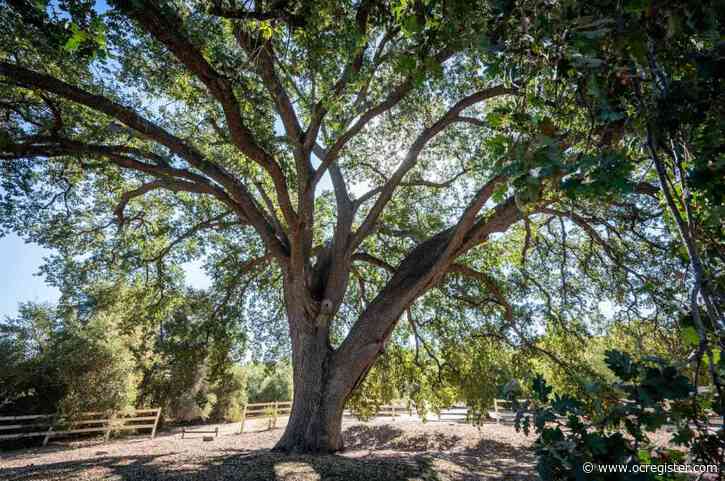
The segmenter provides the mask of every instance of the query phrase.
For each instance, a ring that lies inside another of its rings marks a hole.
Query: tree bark
[[[363,380],[376,360],[382,353],[392,328],[388,328],[387,333],[362,347],[353,354],[333,350],[329,342],[329,323],[320,323],[320,316],[314,319],[295,317],[289,319],[292,347],[294,395],[290,418],[282,437],[274,449],[280,451],[291,453],[330,453],[342,450],[344,446],[341,430],[343,413],[346,401]],[[302,309],[293,309],[299,313]]]
[[[340,293],[336,293],[334,303],[325,296],[324,282],[319,278],[329,271],[326,262],[317,264],[310,279],[301,279],[290,271],[285,272],[284,287],[286,308],[292,351],[293,379],[293,402],[289,420],[283,435],[275,447],[277,451],[300,453],[330,453],[343,449],[341,433],[342,414],[345,402],[351,391],[333,380],[333,350],[329,338],[330,320],[339,305]],[[343,292],[345,286],[339,286]]]
[[[293,375],[294,395],[290,418],[282,437],[275,447],[277,451],[300,453],[331,453],[341,450],[343,446],[341,431],[342,416],[345,402],[351,391],[334,381],[332,374],[332,351],[327,336],[327,326],[318,326],[314,329],[310,329],[311,319],[303,319],[301,324],[299,319],[293,324],[302,325],[293,336]]]

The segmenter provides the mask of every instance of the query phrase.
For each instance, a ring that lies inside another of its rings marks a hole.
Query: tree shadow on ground
[[[483,437],[474,445],[460,448],[462,437],[438,432],[406,434],[402,429],[388,425],[356,425],[346,429],[343,433],[346,448],[350,451],[361,450],[368,453],[367,458],[373,458],[385,455],[377,451],[390,450],[402,453],[422,453],[412,457],[422,457],[430,460],[434,471],[447,480],[464,481],[483,480],[487,481],[532,480],[537,479],[534,468],[535,458],[531,449],[524,446],[514,446],[507,442]]]
[[[284,455],[263,450],[247,454],[239,453],[199,459],[173,459],[174,453],[152,456],[108,457],[55,463],[31,465],[25,467],[6,469],[0,472],[0,481],[37,481],[82,479],[86,481],[112,480],[117,481],[209,481],[214,480],[259,481],[442,481],[434,471],[429,458],[419,457],[351,458],[333,455],[320,456]]]
[[[376,425],[372,426],[362,425],[356,425],[348,428],[343,432],[344,442],[346,449],[368,449],[372,450],[389,449],[406,452],[443,451],[451,449],[461,441],[462,437],[440,433],[420,433],[413,435],[406,435],[404,431],[391,425]]]
[[[396,426],[384,425],[366,426],[350,426],[344,433],[347,449],[342,455],[312,456],[278,454],[269,450],[222,447],[211,452],[202,450],[198,452],[169,450],[161,454],[120,456],[108,454],[100,449],[85,459],[31,464],[34,460],[26,459],[28,466],[0,469],[0,481],[57,481],[62,480],[107,481],[187,481],[224,480],[247,481],[509,481],[536,481],[533,453],[526,446],[515,446],[505,439],[482,438],[474,444],[465,445],[456,434],[408,432]]]
[[[460,481],[489,480],[505,480],[509,481],[520,480],[533,480],[538,479],[535,470],[535,456],[530,448],[513,446],[507,443],[496,440],[483,438],[475,446],[455,451],[434,453],[433,458],[451,464],[458,468],[451,470],[459,472],[459,475],[452,478]],[[443,465],[437,464],[439,470],[445,469]]]

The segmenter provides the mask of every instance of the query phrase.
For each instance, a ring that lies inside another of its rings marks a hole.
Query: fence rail
[[[280,415],[289,415],[292,407],[292,401],[284,401],[286,402],[274,401],[276,402],[264,403],[251,403],[247,404],[243,407],[239,434],[244,432],[245,423],[248,418],[259,419],[269,418],[268,427],[270,429],[275,428]]]
[[[23,420],[33,419],[48,418],[54,417],[56,415],[48,414],[36,414],[32,415],[26,415],[12,416],[8,416],[0,417],[0,421]]]
[[[111,432],[144,429],[151,429],[151,439],[155,438],[161,411],[160,407],[151,409],[141,409],[123,412],[108,411],[104,412],[87,412],[81,413],[74,418],[70,418],[56,414],[44,414],[9,416],[0,417],[0,431],[20,431],[14,433],[0,434],[0,441],[5,440],[19,439],[44,436],[43,446],[47,445],[50,438],[73,434],[102,432],[106,441],[110,438]],[[46,426],[45,430],[27,430],[31,428],[37,428]],[[136,416],[140,414],[153,413],[153,416]],[[142,421],[153,421],[153,423],[133,424]],[[16,423],[27,420],[34,420],[30,423]],[[107,416],[102,418],[93,418],[98,416]],[[47,420],[42,423],[35,420]],[[14,424],[3,424],[8,422],[14,422]]]
[[[511,422],[515,421],[517,414],[515,410],[513,409],[515,404],[513,400],[501,399],[494,399],[494,408],[488,412],[489,417],[493,419],[498,423]],[[515,402],[524,406],[530,401],[526,399],[517,399]]]

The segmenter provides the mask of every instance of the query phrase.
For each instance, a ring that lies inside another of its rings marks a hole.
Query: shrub
[[[292,399],[293,390],[292,383],[292,367],[287,363],[282,362],[274,364],[251,364],[246,367],[247,371],[247,392],[248,402],[253,403],[280,401],[288,401]]]
[[[723,455],[722,433],[694,432],[689,424],[705,422],[703,409],[708,402],[697,403],[693,397],[694,387],[675,367],[662,359],[653,357],[638,361],[619,351],[607,351],[606,363],[621,381],[612,386],[603,384],[593,384],[585,386],[590,398],[584,399],[563,395],[551,395],[552,389],[541,376],[534,380],[532,414],[525,414],[521,409],[517,415],[516,427],[528,433],[532,426],[537,435],[535,446],[538,473],[543,481],[606,480],[628,480],[681,479],[674,476],[651,473],[604,473],[594,472],[585,476],[584,463],[599,465],[669,464],[683,460],[685,452],[673,449],[655,449],[647,434],[670,424],[674,431],[672,442],[690,450],[693,461],[705,464],[720,464]]]

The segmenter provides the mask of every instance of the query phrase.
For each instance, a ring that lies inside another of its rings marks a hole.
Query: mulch
[[[96,441],[58,442],[47,447],[0,453],[0,480],[26,481],[64,480],[93,481],[149,481],[153,480],[176,481],[226,480],[245,481],[459,481],[490,480],[528,481],[536,479],[533,455],[529,448],[533,439],[515,431],[511,426],[488,424],[477,427],[465,424],[444,422],[388,421],[351,422],[344,424],[345,452],[336,455],[318,456],[285,455],[269,451],[282,433],[282,428],[237,434],[238,424],[221,425],[220,435],[207,443],[200,437],[182,439],[177,432],[160,433],[155,440],[141,437],[122,438],[106,443]]]

